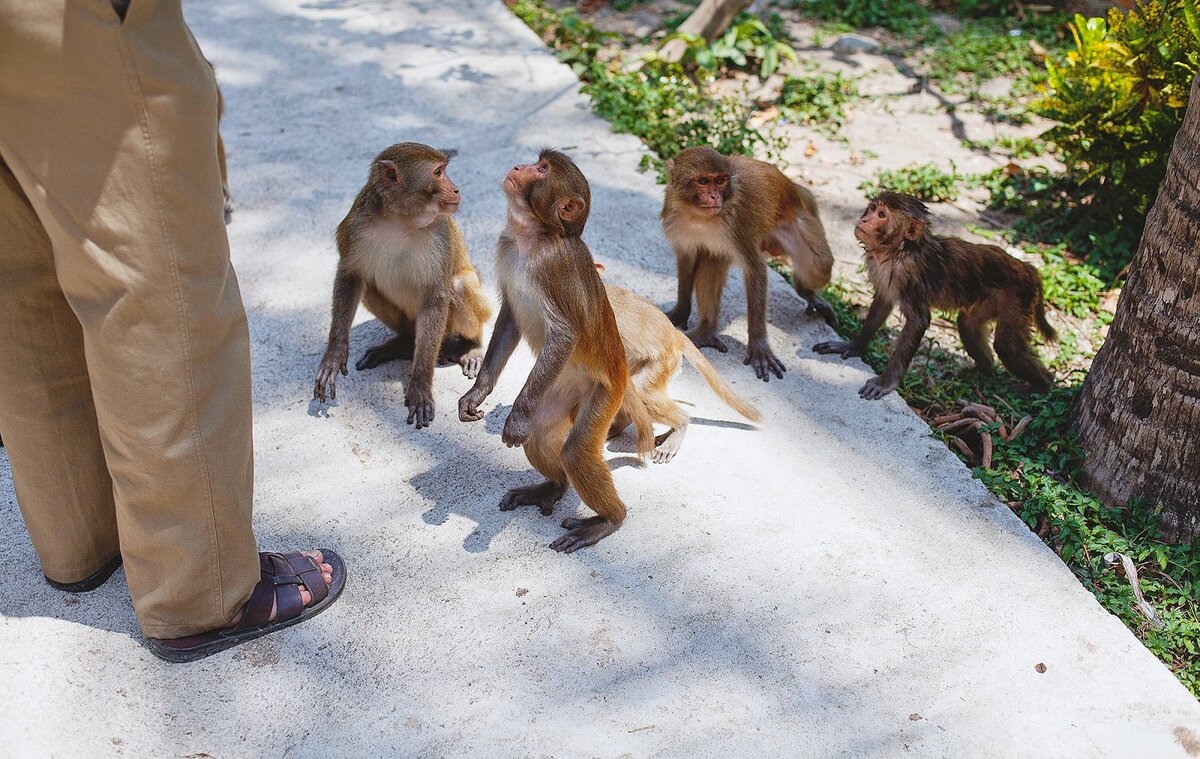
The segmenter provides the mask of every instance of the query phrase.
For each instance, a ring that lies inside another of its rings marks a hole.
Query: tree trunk
[[[751,0],[703,0],[693,13],[678,27],[677,31],[702,37],[710,42],[725,32],[735,17],[751,4]],[[665,44],[660,52],[660,57],[672,62],[679,60],[686,49],[686,43],[679,39],[675,39]]]
[[[1182,543],[1200,534],[1200,80],[1198,76],[1192,87],[1189,106],[1174,143],[1165,178],[1147,221],[1108,335],[1085,382],[1076,412],[1078,437],[1087,455],[1084,464],[1089,488],[1106,503],[1123,506],[1131,499],[1162,507],[1162,526],[1168,540]]]

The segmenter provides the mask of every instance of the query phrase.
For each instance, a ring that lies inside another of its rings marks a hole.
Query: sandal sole
[[[46,582],[55,589],[70,593],[79,593],[88,592],[97,588],[109,579],[114,572],[123,564],[123,557],[119,554],[109,560],[100,570],[77,582],[63,583],[55,581],[44,575]]]
[[[307,607],[296,617],[282,622],[270,622],[259,627],[243,630],[214,631],[212,640],[184,648],[168,645],[164,639],[147,638],[147,647],[159,658],[172,663],[185,663],[202,659],[241,644],[300,623],[318,615],[335,602],[344,590],[347,577],[344,561],[335,551],[322,548],[323,561],[333,567],[333,579],[329,587],[329,593],[322,601]]]

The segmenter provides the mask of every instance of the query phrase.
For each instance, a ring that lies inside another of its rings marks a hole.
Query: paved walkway
[[[688,370],[675,382],[675,395],[693,404],[694,424],[678,459],[666,466],[634,467],[629,439],[615,441],[610,459],[631,515],[622,530],[593,549],[563,557],[546,548],[579,499],[569,494],[554,517],[495,509],[505,487],[534,479],[522,454],[499,443],[502,420],[531,363],[523,348],[487,405],[486,423],[461,425],[452,412],[469,383],[455,368],[440,369],[435,380],[439,417],[421,433],[403,423],[404,364],[351,375],[339,384],[339,404],[323,411],[308,401],[327,326],[334,232],[379,148],[413,139],[460,150],[451,172],[464,194],[460,223],[486,283],[493,284],[492,246],[502,223],[501,175],[545,144],[568,147],[592,182],[595,209],[586,237],[609,278],[666,305],[673,299],[673,263],[658,226],[659,188],[636,168],[642,148],[590,114],[573,78],[498,1],[222,1],[188,3],[187,14],[223,83],[236,214],[229,232],[250,318],[254,353],[259,535],[267,548],[331,544],[344,554],[353,574],[344,599],[318,620],[190,666],[161,664],[141,646],[122,573],[95,593],[67,597],[43,585],[13,498],[7,460],[0,454],[0,560],[6,568],[0,654],[0,754],[8,756],[181,756],[204,757],[410,755],[719,756],[1182,756],[1200,752],[1200,705],[1007,509],[997,502],[895,396],[874,404],[856,397],[866,368],[815,357],[808,348],[830,332],[802,315],[801,304],[778,277],[772,282],[770,340],[790,370],[782,382],[759,383],[740,362],[746,327],[740,280],[728,288],[726,333],[737,347],[714,363],[767,418],[760,430],[743,424]],[[363,311],[353,337],[354,354],[385,334]]]

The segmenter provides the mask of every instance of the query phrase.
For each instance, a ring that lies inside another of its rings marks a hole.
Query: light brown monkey
[[[337,374],[347,375],[350,327],[359,302],[397,334],[391,340],[367,350],[355,366],[360,371],[394,359],[413,358],[412,375],[406,391],[407,421],[419,428],[427,427],[435,417],[432,384],[434,369],[439,363],[459,363],[465,376],[475,378],[482,360],[482,327],[491,313],[462,237],[452,218],[460,203],[460,192],[447,175],[448,154],[418,143],[401,143],[385,149],[373,161],[367,182],[337,229],[338,265],[333,288],[332,316],[327,349],[317,371],[314,397],[324,402],[327,395],[335,399]]]
[[[522,337],[538,357],[506,420],[501,438],[508,447],[522,445],[531,464],[546,478],[544,483],[510,489],[499,504],[502,511],[524,505],[535,505],[548,516],[570,483],[597,516],[586,519],[567,518],[561,523],[568,531],[550,544],[553,549],[568,553],[600,541],[619,527],[627,514],[602,454],[609,427],[622,405],[629,379],[625,354],[613,312],[589,250],[581,238],[590,208],[590,187],[577,166],[564,154],[546,148],[535,163],[515,166],[502,182],[508,203],[507,224],[498,241],[496,255],[502,305],[476,384],[459,400],[459,418],[467,422],[484,418],[478,408],[494,388],[500,373]],[[629,406],[638,432],[638,453],[648,453],[654,446],[653,425],[642,403]]]
[[[788,259],[792,265],[795,289],[808,303],[806,314],[819,314],[832,325],[836,322],[832,307],[815,293],[830,282],[833,260],[812,192],[790,180],[771,164],[741,156],[725,156],[709,147],[692,147],[680,152],[669,164],[669,178],[661,214],[664,232],[676,255],[678,270],[678,294],[676,306],[666,314],[677,327],[685,330],[691,314],[692,294],[695,289],[700,323],[687,335],[700,347],[712,347],[724,353],[727,349],[716,333],[722,293],[730,264],[741,266],[745,278],[749,340],[746,364],[752,365],[757,376],[767,382],[772,373],[781,378],[786,368],[769,347],[766,335],[768,276],[766,261],[771,257]]]
[[[855,236],[865,249],[866,266],[875,294],[860,333],[851,341],[819,342],[812,350],[824,354],[836,354],[844,358],[860,355],[895,307],[899,306],[906,321],[882,376],[870,379],[858,392],[865,399],[879,399],[896,388],[917,350],[931,321],[931,309],[958,311],[957,327],[965,348],[983,374],[992,374],[995,365],[987,342],[988,323],[996,321],[994,346],[1001,360],[1008,369],[1040,392],[1050,387],[1053,378],[1029,343],[1034,325],[1048,339],[1055,339],[1055,332],[1046,320],[1042,280],[1036,268],[1011,256],[997,246],[933,236],[928,208],[913,196],[883,191],[869,204],[855,227]]]
[[[219,131],[224,112],[224,100],[219,84],[216,86],[217,98],[217,114],[218,120],[217,143],[217,150],[224,203],[224,221],[228,225],[231,221],[234,208],[228,182],[228,172],[226,154],[223,139]],[[215,83],[215,66],[208,60],[209,66],[213,73]]]
[[[754,422],[761,421],[761,415],[755,407],[737,395],[695,345],[680,332],[660,310],[646,300],[620,287],[606,283],[605,288],[614,311],[626,356],[631,380],[624,405],[611,426],[609,436],[616,436],[632,422],[633,415],[626,407],[632,404],[644,404],[654,422],[668,426],[668,430],[656,437],[652,460],[656,463],[669,463],[679,450],[689,423],[689,416],[668,394],[668,384],[679,369],[683,358],[687,358],[718,397],[737,413]]]

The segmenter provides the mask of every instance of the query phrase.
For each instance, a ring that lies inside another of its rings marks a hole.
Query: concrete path
[[[563,516],[583,509],[570,493],[552,518],[495,508],[505,488],[535,479],[522,454],[499,443],[503,419],[532,362],[522,348],[488,404],[485,423],[460,424],[452,411],[469,382],[453,367],[436,373],[437,421],[426,431],[408,428],[402,403],[407,363],[351,375],[339,384],[339,404],[323,410],[308,401],[326,330],[334,261],[332,235],[378,150],[394,141],[417,140],[460,150],[450,172],[465,194],[459,219],[484,280],[493,285],[492,246],[502,223],[501,177],[546,144],[568,147],[592,182],[595,209],[586,237],[609,278],[665,305],[673,299],[673,263],[657,223],[660,189],[636,168],[642,148],[591,115],[574,79],[500,3],[481,0],[231,1],[189,3],[187,13],[224,86],[233,189],[238,207],[229,230],[253,337],[258,486],[256,526],[264,548],[329,545],[344,553],[353,574],[343,600],[315,621],[187,667],[162,664],[142,647],[122,574],[94,593],[68,597],[45,586],[17,512],[6,458],[0,455],[0,559],[6,570],[0,653],[0,754],[7,756],[636,756],[1182,756],[1200,753],[1200,705],[1013,515],[986,492],[896,396],[871,404],[855,395],[867,369],[813,356],[809,347],[830,332],[809,319],[779,277],[772,280],[771,341],[789,369],[784,380],[762,384],[741,363],[745,326],[741,281],[731,283],[724,308],[733,350],[713,361],[768,420],[757,430],[720,405],[691,369],[675,381],[674,394],[692,404],[694,423],[680,456],[668,466],[635,467],[629,438],[614,441],[609,458],[631,515],[621,531],[594,548],[566,557],[547,549]],[[386,334],[362,311],[352,339],[354,355]]]

